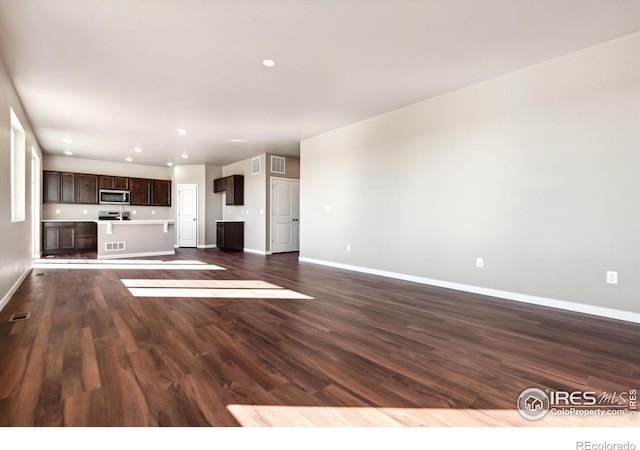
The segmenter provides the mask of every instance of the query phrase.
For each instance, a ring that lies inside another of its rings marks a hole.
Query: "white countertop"
[[[224,220],[217,220],[215,221],[216,223],[221,222],[239,222],[244,223],[244,220],[238,220],[226,219]]]
[[[82,219],[46,219],[41,222],[62,222],[60,223],[69,222],[94,222],[100,224],[105,224],[112,223],[132,225],[139,225],[162,224],[167,223],[171,224],[175,224],[175,220],[171,219],[143,219],[139,220],[135,219],[129,220],[104,220]]]
[[[48,219],[40,221],[44,223],[47,222],[98,222],[98,220],[90,219]]]
[[[100,220],[96,221],[99,225],[106,224],[131,225],[143,225],[164,224],[166,223],[171,224],[175,224],[176,221],[172,219],[140,219],[142,220],[135,219],[130,220]]]

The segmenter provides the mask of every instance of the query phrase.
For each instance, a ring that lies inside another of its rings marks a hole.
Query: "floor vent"
[[[44,272],[40,272],[42,273],[36,273],[35,277],[36,276],[44,276],[47,274]]]
[[[125,242],[109,242],[105,243],[105,251],[110,251],[125,250]]]
[[[22,313],[17,313],[12,315],[9,321],[9,323],[18,321],[25,320],[29,319],[30,315],[30,312],[20,312]]]

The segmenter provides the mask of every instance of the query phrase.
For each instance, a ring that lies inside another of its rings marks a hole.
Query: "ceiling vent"
[[[285,161],[286,161],[284,157],[275,156],[271,156],[271,173],[285,174]]]
[[[259,157],[257,157],[252,159],[252,175],[256,175],[261,173],[261,158]]]

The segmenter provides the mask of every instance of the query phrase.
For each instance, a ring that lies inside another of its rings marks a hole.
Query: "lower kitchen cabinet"
[[[244,222],[236,221],[220,221],[216,223],[216,245],[220,250],[233,251],[243,251],[244,245]]]
[[[94,222],[76,222],[76,250],[81,251],[97,251],[97,224]]]
[[[97,224],[94,222],[43,222],[42,227],[42,251],[43,255],[47,255],[73,252],[80,251],[97,251]]]

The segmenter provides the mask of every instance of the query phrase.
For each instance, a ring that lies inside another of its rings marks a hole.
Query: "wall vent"
[[[252,159],[252,175],[256,175],[261,173],[261,158],[259,157]]]
[[[275,156],[271,156],[271,172],[273,173],[284,174],[285,172],[285,161],[286,161],[284,157]]]
[[[109,242],[105,243],[105,251],[114,251],[125,250],[125,242]]]

